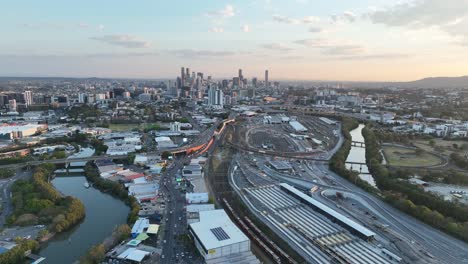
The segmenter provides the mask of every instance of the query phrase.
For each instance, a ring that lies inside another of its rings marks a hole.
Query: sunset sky
[[[2,2],[0,21],[0,76],[41,76],[147,78],[175,78],[182,65],[217,78],[234,76],[241,67],[247,78],[263,76],[263,71],[268,68],[272,79],[375,81],[397,81],[412,80],[432,76],[455,76],[468,75],[468,0],[419,0],[415,1],[375,0],[249,0],[228,1],[216,0],[173,0],[169,1],[151,0],[87,0],[73,1],[31,0],[27,1],[16,0]]]

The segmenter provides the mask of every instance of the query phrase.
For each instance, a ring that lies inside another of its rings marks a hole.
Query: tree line
[[[346,169],[346,160],[348,156],[351,149],[352,141],[350,131],[358,127],[359,124],[357,120],[352,118],[346,117],[341,117],[341,131],[343,135],[344,139],[343,145],[341,147],[333,156],[330,160],[329,166],[332,171],[339,175],[356,184],[356,185],[369,192],[376,192],[375,188],[373,187],[365,181],[361,180],[358,172],[351,170]]]
[[[128,224],[132,224],[138,219],[138,215],[140,208],[138,201],[132,196],[128,195],[128,191],[124,188],[122,184],[105,179],[100,177],[98,169],[91,162],[87,162],[85,169],[85,176],[89,182],[93,183],[93,186],[103,192],[107,192],[118,198],[126,203],[130,208],[130,212],[127,218]]]
[[[458,203],[445,201],[443,198],[427,192],[423,189],[406,181],[399,179],[399,175],[394,172],[389,171],[385,166],[381,164],[382,158],[379,151],[380,149],[379,140],[369,124],[362,130],[366,145],[366,159],[369,169],[375,180],[377,185],[382,192],[384,200],[399,209],[428,224],[463,240],[468,242],[468,207]]]

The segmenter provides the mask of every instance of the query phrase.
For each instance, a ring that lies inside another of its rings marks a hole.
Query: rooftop
[[[221,210],[201,211],[200,214],[200,222],[190,224],[190,227],[207,250],[214,249],[247,241],[249,241],[248,237],[232,222],[224,210],[220,209]]]

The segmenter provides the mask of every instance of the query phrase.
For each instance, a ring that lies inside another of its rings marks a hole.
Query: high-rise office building
[[[222,108],[224,104],[224,94],[222,90],[220,89],[215,85],[211,85],[208,89],[208,105],[213,106],[221,107]]]
[[[82,104],[87,103],[87,94],[85,93],[80,93],[78,96],[78,102]]]
[[[243,78],[242,69],[239,69],[238,74],[239,79],[242,80]]]
[[[255,77],[253,78],[252,79],[252,84],[256,89],[257,87],[257,78]]]
[[[184,86],[185,84],[185,68],[183,67],[181,67],[181,77],[180,75],[181,81],[181,86]]]
[[[32,91],[28,91],[30,90],[24,92],[25,104],[28,106],[33,104]]]
[[[17,108],[17,103],[15,99],[11,99],[13,100],[9,100],[9,111],[12,112],[16,112]]]
[[[269,73],[268,70],[265,70],[265,87],[268,88],[269,86],[269,78],[268,80],[269,76],[268,77]]]

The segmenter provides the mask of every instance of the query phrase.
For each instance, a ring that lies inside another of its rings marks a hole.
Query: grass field
[[[434,145],[430,146],[429,141],[417,140],[413,142],[414,145],[427,151],[434,151],[445,155],[448,156],[453,152],[465,152],[468,148],[468,142],[464,141],[449,140],[445,140],[439,138],[433,139],[434,143]],[[454,143],[457,147],[458,148],[454,148]]]
[[[143,123],[139,124],[109,124],[109,128],[113,131],[117,132],[126,131],[131,131],[135,129],[143,129],[147,127],[152,127],[150,126],[159,125],[156,123]]]
[[[109,124],[109,128],[113,131],[118,131],[116,132],[125,131],[130,131],[136,128],[137,129],[141,128],[140,127],[140,124]]]
[[[405,166],[409,167],[420,166],[429,166],[436,165],[442,163],[442,160],[438,157],[429,153],[425,152],[418,154],[417,155],[416,150],[393,146],[384,146],[383,149],[386,158],[389,165],[398,166]]]

